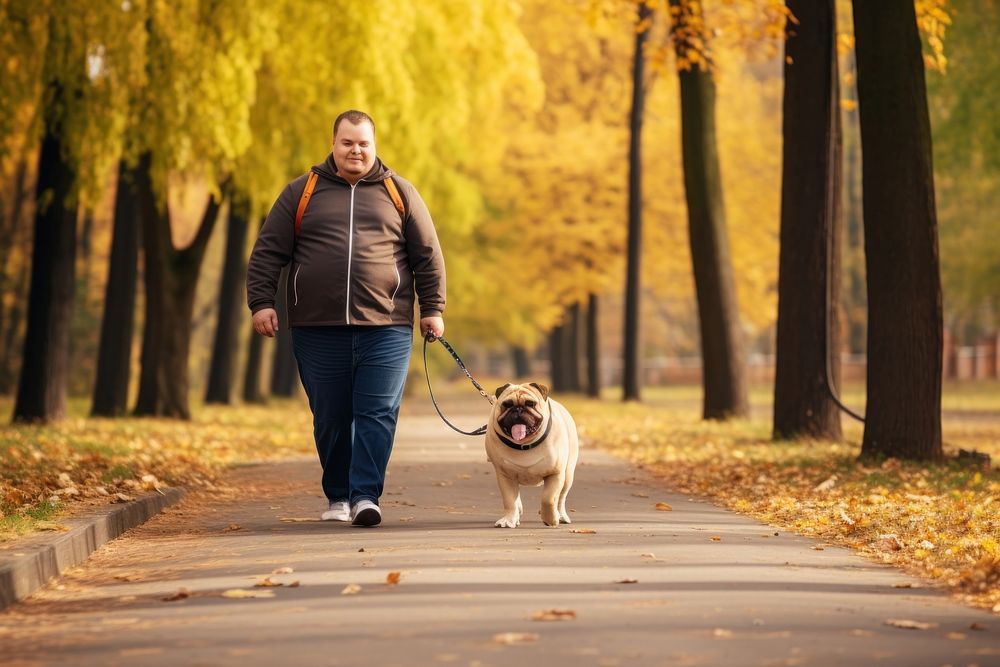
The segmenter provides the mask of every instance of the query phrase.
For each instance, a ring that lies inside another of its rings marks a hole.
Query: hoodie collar
[[[377,156],[373,165],[370,171],[357,182],[380,182],[391,176],[393,172]],[[324,177],[342,183],[348,183],[344,178],[337,174],[337,169],[331,152],[327,157],[325,161],[312,167],[312,170]]]

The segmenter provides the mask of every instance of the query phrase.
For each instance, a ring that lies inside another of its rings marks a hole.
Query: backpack
[[[300,234],[301,222],[318,179],[318,175],[315,171],[311,171],[307,179],[306,185],[300,198],[295,218],[295,225],[294,230],[296,240]],[[400,216],[401,220],[405,223],[406,210],[403,201],[395,184],[391,176],[389,176],[382,181],[392,201]]]

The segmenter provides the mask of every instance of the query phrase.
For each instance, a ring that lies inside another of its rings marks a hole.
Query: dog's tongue
[[[521,441],[526,437],[527,433],[527,426],[523,424],[514,424],[511,429],[511,435],[515,441]]]

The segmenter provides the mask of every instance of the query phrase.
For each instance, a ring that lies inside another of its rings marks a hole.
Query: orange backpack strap
[[[295,225],[294,230],[296,239],[300,235],[301,222],[313,192],[318,176],[316,172],[311,171],[307,179],[306,185],[300,198],[295,218]]]
[[[391,176],[386,178],[385,178],[383,182],[393,203],[399,214],[402,221],[405,221],[406,212],[404,204],[400,194]]]

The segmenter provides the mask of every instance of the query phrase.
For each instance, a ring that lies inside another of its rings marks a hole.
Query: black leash
[[[459,356],[448,342],[442,337],[435,337],[431,332],[424,337],[423,358],[428,389],[433,404],[441,419],[451,428],[461,434],[472,436],[484,435],[487,430],[487,423],[472,431],[463,431],[450,422],[444,415],[435,399],[431,385],[427,364],[427,350],[428,342],[440,341],[442,345],[446,348],[460,368],[483,397],[493,406],[494,400],[472,376]]]

